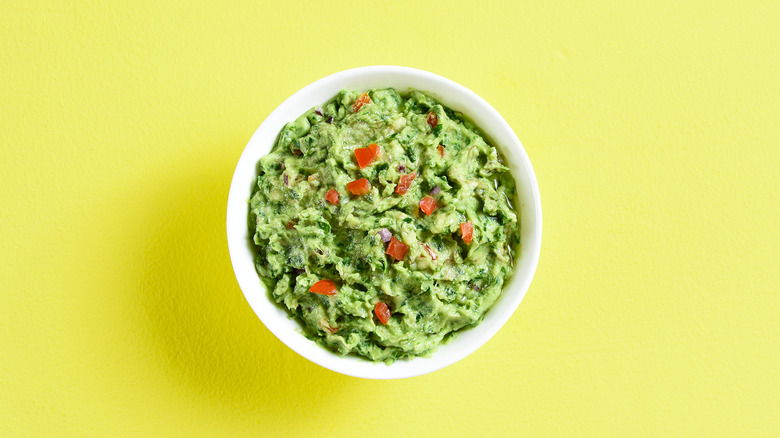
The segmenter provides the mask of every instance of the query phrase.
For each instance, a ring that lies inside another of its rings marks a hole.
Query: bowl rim
[[[226,230],[229,255],[236,279],[246,299],[259,319],[281,342],[303,357],[327,369],[350,376],[373,379],[390,379],[411,377],[426,374],[446,367],[461,360],[481,347],[500,330],[516,310],[529,288],[537,267],[541,249],[542,219],[541,202],[537,179],[529,158],[519,139],[507,122],[488,102],[464,86],[434,73],[409,67],[378,65],[347,69],[324,77],[304,87],[285,100],[266,117],[249,140],[241,154],[232,178],[228,195],[226,217]],[[494,139],[497,135],[503,139],[499,148],[503,155],[513,157],[510,169],[520,191],[526,192],[525,203],[517,206],[521,215],[521,247],[513,276],[509,284],[505,286],[501,296],[478,326],[459,333],[455,339],[441,346],[429,356],[398,360],[391,365],[348,356],[342,356],[329,351],[303,336],[297,321],[289,319],[285,310],[271,300],[265,287],[256,272],[247,222],[248,202],[256,175],[256,162],[271,149],[284,124],[296,118],[310,108],[325,102],[343,88],[363,89],[376,88],[375,83],[396,87],[395,83],[407,83],[406,88],[425,91],[447,106],[463,112],[484,132],[492,144],[498,144]],[[469,344],[463,348],[452,348],[465,333]],[[451,102],[468,102],[469,110],[463,111]],[[250,169],[252,173],[248,184],[246,177]],[[447,355],[439,354],[443,349],[447,349]],[[334,90],[328,98],[320,99]],[[522,178],[518,178],[517,171],[521,172]]]

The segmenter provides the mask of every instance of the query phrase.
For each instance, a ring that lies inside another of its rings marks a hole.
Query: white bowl
[[[279,105],[263,122],[251,138],[238,161],[229,192],[227,210],[227,237],[230,256],[238,283],[251,307],[267,328],[281,341],[300,355],[321,366],[340,373],[357,377],[379,379],[407,378],[431,372],[457,362],[475,351],[490,339],[508,320],[523,298],[531,282],[537,266],[541,245],[542,223],[540,195],[532,166],[522,145],[508,124],[490,104],[465,87],[435,74],[411,68],[394,66],[372,66],[352,69],[333,74],[306,86]],[[498,147],[506,159],[517,186],[521,225],[521,248],[515,260],[515,273],[500,298],[477,327],[462,331],[448,343],[439,347],[431,356],[400,360],[390,365],[372,362],[352,356],[340,356],[321,347],[303,336],[298,322],[288,318],[287,312],[272,301],[256,272],[254,264],[255,257],[248,228],[248,202],[256,176],[256,165],[259,159],[271,150],[283,126],[311,108],[322,104],[334,97],[342,89],[364,89],[393,87],[401,92],[412,88],[427,92],[445,105],[468,116],[486,135],[489,142]]]

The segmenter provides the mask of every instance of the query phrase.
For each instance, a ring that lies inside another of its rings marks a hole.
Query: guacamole
[[[387,362],[429,353],[461,330],[478,325],[496,301],[513,272],[513,256],[520,242],[518,216],[513,206],[515,183],[496,148],[488,143],[470,121],[420,91],[402,94],[391,88],[362,92],[343,90],[331,101],[310,110],[283,128],[271,152],[259,160],[257,181],[250,202],[249,224],[257,252],[256,267],[271,296],[301,323],[304,335],[339,354],[355,354],[371,360]]]

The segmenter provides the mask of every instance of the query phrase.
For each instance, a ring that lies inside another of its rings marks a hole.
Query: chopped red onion
[[[431,247],[426,243],[422,243],[423,246],[430,256],[433,261],[437,260],[437,255]]]
[[[383,242],[388,242],[391,240],[392,236],[391,232],[386,228],[382,228],[384,229],[379,230],[378,233]]]
[[[314,112],[318,115],[321,116],[323,116],[323,113],[321,108],[316,108]]]
[[[285,184],[285,185],[289,187],[288,176],[286,173],[284,174],[283,175],[283,180]]]
[[[332,117],[334,116],[329,116],[326,120],[327,123],[330,124],[332,123],[334,118]]]
[[[398,167],[398,171],[401,172],[405,172],[406,170],[405,166],[403,165],[399,165]]]
[[[430,195],[434,195],[434,196],[440,193],[441,189],[437,184],[430,192]]]

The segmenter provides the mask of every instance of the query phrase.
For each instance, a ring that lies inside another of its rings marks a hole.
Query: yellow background
[[[507,2],[328,2],[307,2],[83,2],[3,2],[0,6],[0,235],[0,436],[616,436],[777,436],[780,425],[780,232],[780,5],[777,1]],[[249,137],[264,118],[289,95],[314,80],[346,68],[377,64],[407,65],[439,73],[474,90],[498,109],[523,141],[538,175],[544,213],[544,239],[539,269],[525,300],[503,330],[472,356],[437,373],[401,381],[367,381],[334,374],[295,355],[266,330],[247,305],[232,275],[224,232],[226,197],[234,166]]]

